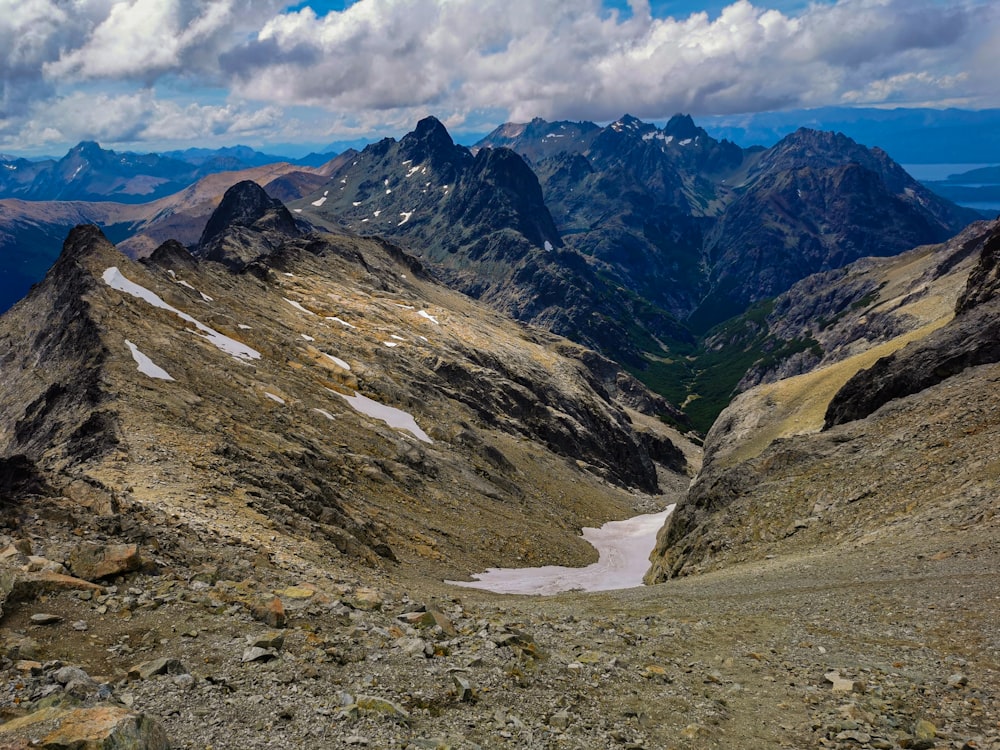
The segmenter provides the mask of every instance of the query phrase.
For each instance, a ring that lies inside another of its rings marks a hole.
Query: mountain
[[[455,144],[441,122],[429,117],[398,142],[388,139],[370,146],[332,175],[327,186],[291,206],[310,222],[362,234],[376,234],[404,244],[448,284],[520,320],[536,324],[597,349],[619,361],[641,362],[641,356],[631,331],[639,326],[646,338],[687,335],[672,317],[630,292],[602,279],[579,254],[567,251],[544,201],[537,177],[521,158],[507,148],[470,150]]]
[[[104,202],[0,200],[0,261],[5,269],[0,279],[0,311],[6,310],[26,294],[31,285],[41,280],[60,253],[65,236],[73,226],[83,223],[95,223],[120,249],[133,257],[148,256],[160,243],[173,238],[187,245],[195,245],[207,221],[227,189],[237,182],[248,179],[258,181],[278,199],[297,198],[324,182],[323,170],[337,165],[336,159],[316,171],[304,172],[294,165],[282,163],[231,173],[225,172],[212,174],[173,195],[145,204],[125,204]]]
[[[939,199],[910,177],[880,149],[869,150],[843,135],[799,129],[769,149],[742,149],[729,141],[716,141],[687,115],[676,115],[661,129],[628,115],[596,132],[588,122],[578,125],[587,138],[570,138],[561,150],[552,136],[559,128],[537,120],[525,126],[505,124],[482,143],[510,143],[529,158],[534,157],[547,204],[568,246],[586,256],[601,272],[701,331],[738,313],[757,300],[778,295],[801,277],[871,254],[894,254],[920,243],[942,241],[978,216]]]
[[[665,585],[551,596],[498,595],[448,583],[485,567],[590,562],[595,554],[577,535],[582,527],[662,507],[680,496],[699,463],[699,451],[662,422],[670,407],[603,356],[538,328],[522,325],[432,279],[431,267],[385,239],[310,231],[254,182],[228,188],[202,228],[195,252],[168,240],[139,262],[120,254],[94,225],[74,228],[48,276],[0,320],[0,674],[8,687],[0,738],[3,747],[354,747],[866,747],[996,747],[998,608],[996,364],[980,361],[952,370],[966,337],[942,334],[994,325],[1000,226],[981,222],[942,246],[922,246],[894,258],[870,258],[808,278],[740,322],[733,339],[754,329],[778,342],[814,335],[823,352],[773,353],[708,438],[709,461],[661,537],[651,576]],[[947,377],[824,431],[827,406],[844,384],[894,350],[900,359],[875,374],[894,379],[917,360],[903,359],[911,339],[932,371],[945,364]]]
[[[239,171],[289,161],[281,157],[261,153],[245,146],[216,149],[191,149],[160,154],[139,154],[106,150],[94,142],[80,142],[61,159],[32,162],[22,159],[0,161],[0,198],[17,198],[36,201],[111,201],[131,204],[148,202],[177,193],[203,177],[220,172]],[[307,161],[292,162],[308,171],[318,168],[334,159],[336,154],[314,154]]]
[[[720,416],[706,438],[703,470],[659,537],[649,580],[659,580],[761,557],[780,549],[784,553],[840,544],[876,545],[888,537],[917,549],[931,538],[975,526],[978,537],[997,533],[997,520],[988,489],[994,482],[992,461],[974,458],[992,454],[989,446],[997,439],[995,382],[1000,361],[997,269],[1000,224],[982,222],[944,244],[917,248],[896,258],[866,259],[841,269],[805,279],[778,299],[766,324],[779,339],[816,335],[815,348],[807,357],[797,354],[756,372],[747,387]]]
[[[75,228],[47,278],[0,320],[0,353],[5,375],[0,398],[1,456],[25,455],[53,488],[83,482],[114,502],[172,509],[194,526],[220,514],[239,513],[239,544],[266,538],[273,523],[293,531],[285,555],[347,555],[374,565],[379,557],[425,563],[419,551],[433,548],[441,571],[456,575],[520,555],[577,556],[585,548],[573,529],[627,509],[632,492],[655,493],[663,476],[685,472],[686,460],[671,440],[679,438],[656,418],[670,408],[607,360],[547,333],[528,331],[430,280],[417,261],[384,241],[302,233],[287,210],[250,181],[231,187],[204,229],[198,258],[171,240],[139,264],[123,256],[92,225]],[[212,494],[213,503],[193,507],[190,492]],[[167,492],[155,478],[165,472],[180,479]],[[552,538],[529,554],[523,551],[531,538]],[[239,247],[241,263],[229,262]]]

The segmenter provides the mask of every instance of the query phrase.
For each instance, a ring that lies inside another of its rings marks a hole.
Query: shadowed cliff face
[[[1000,300],[997,268],[1000,263],[1000,229],[995,228],[985,241],[978,263],[972,271],[964,291],[957,301],[955,319],[928,337],[876,362],[872,367],[858,372],[833,398],[826,413],[825,426],[830,427],[866,417],[890,401],[918,393],[975,366],[1000,362]]]
[[[799,552],[848,542],[913,539],[964,524],[997,522],[988,487],[995,483],[998,469],[991,444],[999,438],[997,381],[1000,358],[1000,313],[997,292],[998,224],[982,222],[945,245],[919,248],[893,259],[870,259],[795,286],[798,296],[775,305],[783,311],[783,335],[794,335],[797,326],[814,326],[807,311],[820,309],[831,322],[823,340],[832,355],[790,377],[772,379],[744,391],[723,413],[706,439],[704,468],[658,538],[647,580],[661,580],[769,555]],[[845,297],[831,293],[845,286],[855,291]]]
[[[417,260],[385,241],[300,233],[285,209],[250,184],[233,187],[211,220],[199,258],[174,241],[166,243],[140,264],[123,257],[94,227],[78,227],[69,237],[63,254],[42,285],[0,320],[0,423],[12,487],[49,486],[54,491],[99,496],[105,510],[146,504],[176,514],[181,524],[218,526],[224,519],[226,534],[250,543],[280,528],[284,554],[334,558],[377,566],[396,560],[458,576],[489,565],[586,559],[590,551],[577,536],[579,527],[630,514],[636,499],[658,493],[658,477],[686,471],[685,458],[656,416],[666,405],[604,358],[554,336],[525,328],[428,279]]]

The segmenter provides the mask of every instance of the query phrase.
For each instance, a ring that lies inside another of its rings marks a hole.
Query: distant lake
[[[942,163],[938,164],[905,164],[901,165],[909,174],[919,181],[939,181],[946,180],[950,175],[963,173],[971,170],[996,165],[993,163]]]

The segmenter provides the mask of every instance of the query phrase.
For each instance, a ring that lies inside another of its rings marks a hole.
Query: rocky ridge
[[[921,526],[935,518],[953,528],[995,533],[996,518],[987,489],[996,478],[989,443],[996,439],[994,414],[996,368],[991,335],[994,317],[996,224],[982,224],[947,245],[919,249],[897,259],[867,262],[844,272],[858,281],[857,289],[875,289],[864,305],[850,305],[840,313],[842,330],[863,332],[867,320],[874,324],[875,336],[859,339],[855,353],[798,375],[748,389],[724,412],[707,437],[704,469],[658,539],[650,579],[658,579],[762,556],[774,551],[844,543],[872,544],[892,533],[903,539],[922,536]],[[881,343],[886,316],[895,316],[906,331]],[[840,287],[839,274],[827,283]]]

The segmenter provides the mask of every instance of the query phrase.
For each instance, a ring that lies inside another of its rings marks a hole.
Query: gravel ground
[[[238,582],[179,568],[121,576],[102,594],[65,592],[7,605],[2,625],[3,651],[0,703],[7,719],[55,702],[123,705],[156,718],[175,748],[518,748],[1000,748],[1000,548],[973,531],[959,536],[928,532],[927,538],[778,558],[649,587],[623,591],[538,597],[504,596],[446,586],[423,575],[317,571],[308,579],[279,570]],[[89,679],[66,680],[66,665],[80,667]],[[62,619],[47,625],[30,618],[46,612]]]

